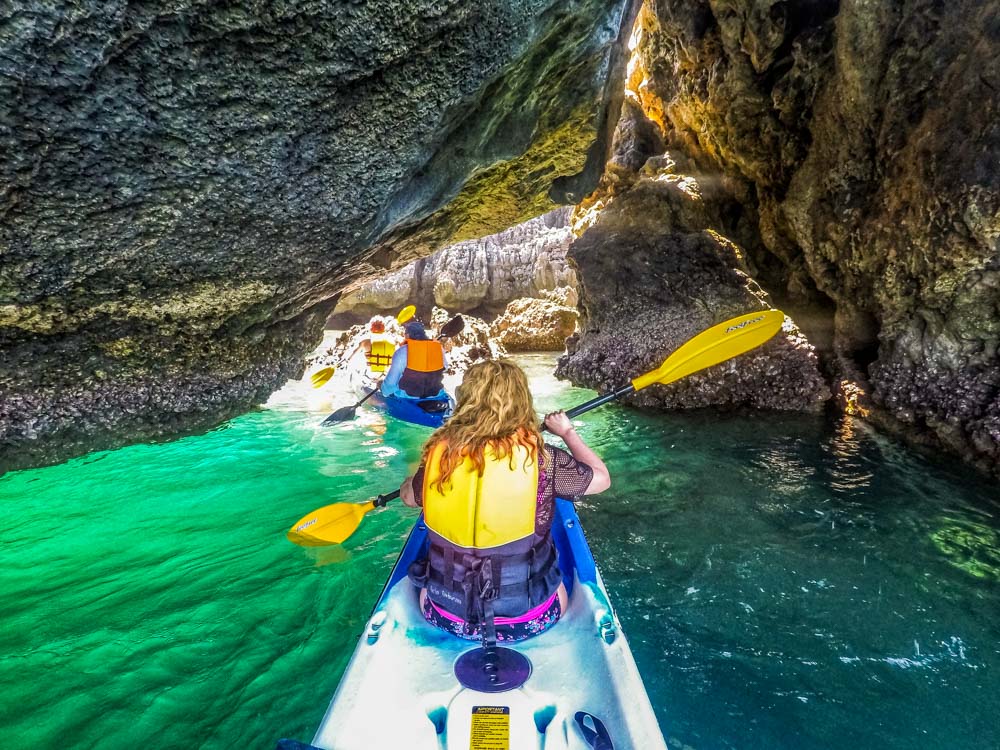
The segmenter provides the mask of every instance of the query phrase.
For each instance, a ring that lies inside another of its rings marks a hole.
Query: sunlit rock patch
[[[941,518],[942,527],[931,534],[932,541],[953,566],[976,578],[993,582],[1000,582],[1000,533],[987,525],[951,518]]]
[[[575,333],[579,316],[576,305],[567,304],[569,297],[576,298],[576,291],[566,287],[548,292],[542,292],[538,298],[520,298],[509,303],[503,314],[492,322],[490,329],[495,339],[509,351],[564,351],[566,339]]]

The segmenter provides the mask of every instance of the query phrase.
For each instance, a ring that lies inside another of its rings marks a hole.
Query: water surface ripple
[[[581,417],[579,430],[606,458],[615,480],[610,492],[581,503],[581,516],[671,747],[698,750],[725,748],[894,750],[908,748],[991,749],[1000,747],[1000,508],[996,486],[958,468],[929,461],[851,421],[792,415],[725,416],[702,412],[654,417],[611,407]],[[284,540],[287,526],[313,508],[333,501],[362,500],[393,487],[414,465],[427,430],[383,419],[365,408],[357,422],[329,430],[318,427],[324,414],[288,397],[202,436],[96,454],[53,467],[0,477],[0,735],[6,747],[122,748],[269,748],[281,735],[309,740],[320,719],[413,517],[397,504],[369,517],[344,547],[306,550]],[[551,356],[525,357],[542,410],[573,405],[591,395],[550,378]]]

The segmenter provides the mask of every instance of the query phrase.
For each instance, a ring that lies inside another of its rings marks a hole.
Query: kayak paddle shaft
[[[635,387],[631,383],[619,389],[609,394],[597,397],[591,400],[577,406],[565,412],[567,417],[572,418],[580,415],[586,412],[627,395],[635,391]]]
[[[565,412],[566,416],[571,419],[593,409],[620,398],[629,394],[635,391],[635,387],[631,383],[608,394],[596,397]],[[543,419],[540,429],[543,431],[548,430]]]
[[[374,507],[384,507],[389,502],[399,497],[400,493],[399,488],[391,493],[378,495],[372,502]]]

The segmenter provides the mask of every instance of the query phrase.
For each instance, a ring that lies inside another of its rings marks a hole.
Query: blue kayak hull
[[[376,392],[369,399],[368,403],[382,410],[389,415],[400,420],[419,425],[435,428],[440,427],[451,414],[455,403],[450,398],[444,399],[429,398],[425,399],[405,399],[386,396],[380,392]],[[421,407],[421,403],[447,406],[443,411],[428,411]]]

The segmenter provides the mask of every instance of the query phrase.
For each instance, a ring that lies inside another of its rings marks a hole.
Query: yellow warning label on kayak
[[[470,750],[509,750],[510,720],[510,708],[503,706],[473,706],[472,711],[472,718],[470,744]]]

